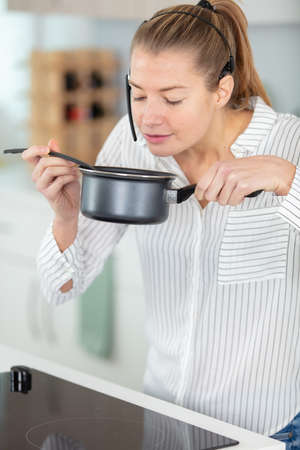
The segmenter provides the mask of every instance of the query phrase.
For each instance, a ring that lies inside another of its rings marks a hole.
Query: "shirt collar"
[[[246,130],[240,135],[238,137],[231,147],[232,153],[236,156],[250,156],[256,154],[261,143],[266,140],[267,137],[271,131],[277,118],[276,112],[270,107],[259,97],[251,97],[251,105],[254,110],[252,118]]]

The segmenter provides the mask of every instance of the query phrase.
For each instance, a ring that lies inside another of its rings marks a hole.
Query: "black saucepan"
[[[172,181],[177,177],[173,173],[139,169],[118,167],[93,166],[70,156],[50,150],[49,155],[63,158],[78,164],[82,175],[81,202],[81,213],[90,218],[104,221],[131,224],[150,224],[161,223],[167,219],[169,211],[169,203],[180,203],[186,200],[193,194],[196,184],[189,185],[179,189],[172,188]],[[3,153],[21,153],[26,149],[8,149]],[[255,191],[247,197],[254,197],[263,191]]]

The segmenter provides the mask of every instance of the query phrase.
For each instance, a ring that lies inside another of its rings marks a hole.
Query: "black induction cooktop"
[[[114,398],[46,374],[38,371],[19,366],[14,366],[9,373],[0,373],[0,450],[31,450],[35,449],[50,450],[211,450],[235,445],[239,442],[151,411],[124,401]]]

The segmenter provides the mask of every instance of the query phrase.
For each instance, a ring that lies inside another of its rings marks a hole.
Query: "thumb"
[[[52,150],[60,152],[60,150],[59,146],[57,142],[54,138],[51,138],[48,142],[48,147]]]

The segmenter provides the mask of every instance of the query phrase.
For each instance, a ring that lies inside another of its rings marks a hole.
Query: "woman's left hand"
[[[198,200],[216,201],[221,205],[228,205],[235,206],[239,204],[243,201],[244,197],[253,192],[260,190],[272,192],[278,195],[283,196],[287,195],[294,179],[296,168],[293,164],[286,160],[275,156],[253,156],[251,157],[241,158],[225,161],[220,161],[212,165],[209,169],[200,179],[197,184],[195,191],[195,195]]]

